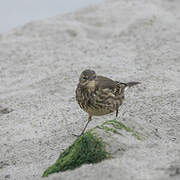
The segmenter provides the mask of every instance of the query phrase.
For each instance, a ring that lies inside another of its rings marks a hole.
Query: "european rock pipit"
[[[80,76],[78,85],[76,89],[76,99],[79,105],[84,111],[88,113],[88,120],[81,134],[82,135],[87,127],[92,118],[92,116],[100,116],[108,114],[113,112],[116,111],[116,118],[118,115],[118,110],[121,105],[122,105],[124,98],[124,94],[126,87],[131,87],[135,85],[139,84],[139,82],[132,82],[124,83],[117,81],[113,81],[113,80],[106,77],[96,75],[95,71],[87,69],[82,72]]]

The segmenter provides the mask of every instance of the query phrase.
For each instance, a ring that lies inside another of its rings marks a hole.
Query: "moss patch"
[[[71,170],[83,164],[87,163],[96,163],[102,161],[102,160],[110,157],[109,153],[106,152],[105,148],[105,144],[91,131],[87,131],[84,135],[76,139],[74,143],[63,152],[60,155],[56,162],[48,168],[45,171],[42,176],[45,177],[49,175],[50,174],[62,171]]]
[[[99,126],[96,126],[96,128],[102,129],[106,132],[111,132],[117,134],[122,135],[119,131],[114,128],[103,125]]]
[[[45,170],[42,176],[46,177],[50,174],[62,171],[71,170],[76,168],[82,165],[82,164],[95,163],[99,162],[112,156],[106,151],[105,142],[103,142],[103,137],[101,140],[95,133],[97,128],[102,129],[106,132],[110,133],[112,136],[112,133],[117,134],[118,134],[125,137],[123,130],[127,131],[139,140],[141,140],[141,137],[139,133],[128,127],[124,124],[121,122],[114,120],[110,120],[105,122],[101,125],[94,128],[88,131],[83,135],[75,140],[74,143],[63,152],[61,153],[59,157],[55,163]]]
[[[136,131],[135,131],[132,129],[126,126],[126,125],[119,121],[115,120],[109,120],[105,122],[100,126],[97,127],[103,129],[106,131],[110,131],[114,133],[122,135],[117,129],[123,129],[127,131],[128,132],[132,132],[133,137],[134,136],[139,140],[141,140],[141,138],[140,134]],[[113,126],[112,128],[105,126],[107,125],[111,125]]]

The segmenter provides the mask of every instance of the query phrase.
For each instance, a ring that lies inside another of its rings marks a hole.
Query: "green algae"
[[[103,131],[105,132],[117,134],[124,136],[122,132],[119,130],[124,130],[131,133],[136,139],[141,140],[141,136],[140,136],[139,132],[135,131],[121,122],[119,121],[114,120],[110,120],[105,122],[101,125],[91,129],[86,132],[81,136],[76,139],[72,145],[62,152],[56,162],[45,170],[42,176],[42,177],[46,177],[50,174],[74,169],[82,165],[82,164],[97,163],[103,160],[111,157],[110,152],[109,154],[106,150],[106,146],[102,139],[98,137],[96,133],[96,128],[105,130]]]
[[[103,125],[99,126],[96,126],[96,128],[102,129],[106,132],[111,132],[117,134],[122,135],[119,131],[114,128],[113,128]]]
[[[110,158],[110,156],[108,152],[106,152],[105,148],[105,144],[103,143],[101,139],[100,139],[91,131],[87,131],[85,134],[77,138],[74,143],[63,152],[60,155],[56,162],[45,170],[42,176],[45,177],[46,177],[50,174],[62,171],[71,170],[76,168],[82,165],[83,164],[96,163],[101,161],[104,159]]]
[[[123,129],[128,132],[131,132],[133,136],[137,138],[139,140],[141,140],[141,138],[140,134],[136,131],[135,131],[129,127],[126,126],[126,125],[119,121],[115,120],[109,120],[105,122],[101,125],[102,129],[104,126],[105,131],[107,129],[105,125],[112,125],[113,127],[114,128],[109,128],[110,131],[114,133],[122,135],[122,134],[117,131],[117,129]]]

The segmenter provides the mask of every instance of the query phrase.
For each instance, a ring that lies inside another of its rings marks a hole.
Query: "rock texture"
[[[179,179],[180,155],[180,71],[180,0],[109,0],[97,6],[86,8],[72,14],[67,14],[40,21],[29,23],[6,34],[0,35],[0,106],[12,110],[7,113],[0,113],[0,179],[4,179],[7,175],[12,179],[17,180],[40,179],[43,172],[50,164],[54,163],[61,152],[74,142],[75,138],[71,134],[79,134],[87,120],[87,115],[80,109],[75,101],[74,94],[80,72],[86,68],[94,69],[99,74],[118,80],[126,82],[134,80],[142,82],[141,86],[127,90],[126,100],[120,111],[118,120],[131,127],[139,125],[148,132],[148,136],[143,143],[138,143],[134,146],[115,158],[96,164],[84,165],[74,170],[56,174],[48,177],[49,180],[69,179],[89,179],[160,180]],[[114,119],[113,115],[94,118],[89,127],[90,128],[100,125],[107,120]]]
[[[54,164],[48,167],[43,173],[42,177],[46,177],[51,174],[59,172],[67,171],[68,170],[72,170],[84,164],[92,164],[101,162],[102,160],[115,158],[116,157],[121,157],[128,149],[133,147],[139,143],[140,143],[140,140],[145,140],[147,134],[143,134],[138,132],[122,123],[116,120],[110,120],[105,122],[101,125],[91,129],[87,131],[76,139],[73,144],[66,149],[61,153],[59,157]]]

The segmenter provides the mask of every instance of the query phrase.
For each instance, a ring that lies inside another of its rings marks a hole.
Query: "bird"
[[[81,109],[88,113],[88,120],[84,128],[79,136],[83,135],[89,123],[92,120],[92,116],[101,116],[115,112],[116,112],[116,117],[118,117],[118,111],[124,100],[125,96],[124,92],[127,87],[131,87],[135,85],[140,84],[140,82],[131,82],[125,83],[117,81],[115,81],[109,78],[102,76],[98,75],[97,76],[95,71],[90,69],[85,69],[81,74],[79,78],[79,82],[76,89],[75,94],[76,92],[76,100],[79,105]]]

